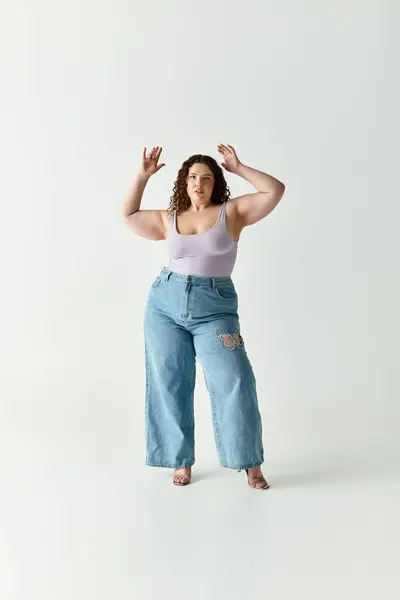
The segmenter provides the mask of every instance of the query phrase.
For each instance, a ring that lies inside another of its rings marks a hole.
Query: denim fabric
[[[203,277],[177,274],[164,267],[151,285],[145,309],[144,325],[146,381],[145,412],[146,442],[146,464],[150,466],[177,468],[189,467],[195,463],[194,412],[194,392],[197,358],[202,368],[211,403],[215,440],[221,466],[238,470],[259,466],[263,461],[262,426],[257,397],[255,376],[240,331],[238,312],[238,297],[231,277]]]

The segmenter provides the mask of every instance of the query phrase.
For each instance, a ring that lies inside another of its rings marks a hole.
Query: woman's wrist
[[[135,178],[137,181],[142,181],[146,182],[150,179],[151,175],[143,173],[139,171],[136,175]]]
[[[236,169],[232,172],[235,174],[239,176],[244,176],[244,174],[246,167],[244,164],[240,162]]]

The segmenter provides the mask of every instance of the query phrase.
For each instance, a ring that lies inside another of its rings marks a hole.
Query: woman
[[[173,484],[183,486],[191,481],[191,468],[195,461],[194,418],[194,395],[196,356],[201,364],[211,401],[215,439],[221,465],[238,471],[246,470],[249,485],[256,489],[267,489],[269,485],[264,477],[260,466],[263,462],[262,428],[254,375],[240,331],[238,312],[238,298],[231,276],[235,262],[240,234],[243,228],[258,222],[273,210],[283,195],[286,186],[272,176],[242,164],[233,146],[220,144],[216,147],[225,160],[221,164],[228,171],[244,178],[256,188],[257,192],[230,199],[230,193],[222,169],[211,156],[195,155],[186,160],[179,170],[168,210],[142,210],[139,205],[148,179],[166,165],[158,163],[163,148],[154,146],[148,155],[144,147],[141,168],[123,208],[123,216],[137,235],[153,240],[166,240],[170,259],[151,285],[146,307],[144,321],[146,384],[145,420],[146,424],[146,465],[174,468]]]

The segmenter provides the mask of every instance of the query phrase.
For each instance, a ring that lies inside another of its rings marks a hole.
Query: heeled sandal
[[[173,484],[177,486],[185,486],[189,484],[191,480],[191,472],[190,470],[190,475],[185,474],[177,476],[180,477],[185,478],[184,481],[180,482],[176,482],[175,479],[175,474],[174,472],[173,480]]]
[[[265,476],[253,477],[249,477],[248,469],[245,469],[247,475],[248,483],[249,486],[254,489],[261,490],[265,490],[269,488],[270,486],[269,484],[264,477]],[[263,483],[264,481],[266,485],[262,487],[259,487],[255,484],[259,483]],[[243,470],[241,469],[236,472],[240,472]],[[252,483],[249,482],[251,481]]]

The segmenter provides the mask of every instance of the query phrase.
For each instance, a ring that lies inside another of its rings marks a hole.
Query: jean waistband
[[[165,267],[161,270],[160,275],[163,279],[167,281],[170,279],[176,280],[185,283],[190,281],[192,284],[197,285],[210,286],[214,287],[215,283],[232,282],[231,276],[213,277],[208,277],[189,275],[180,274],[170,270]]]

